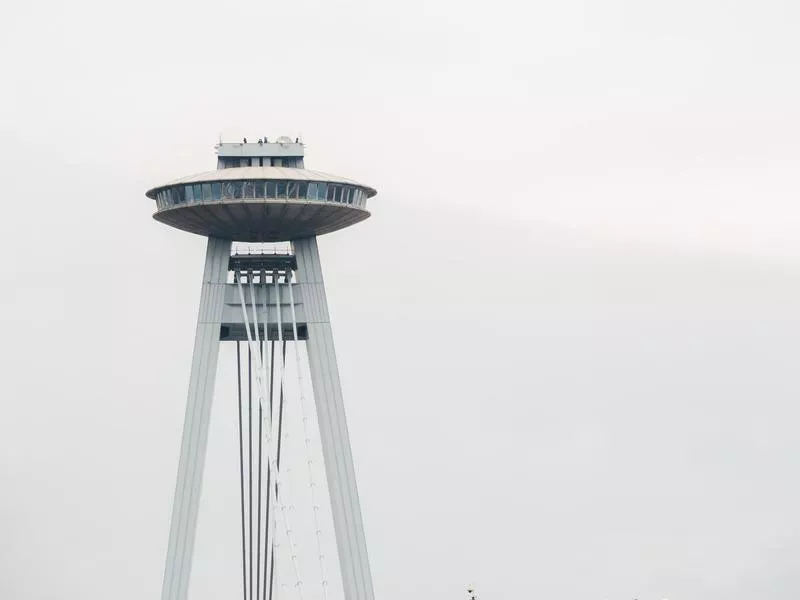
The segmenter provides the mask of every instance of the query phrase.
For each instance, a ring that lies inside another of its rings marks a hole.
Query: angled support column
[[[294,249],[297,260],[297,282],[303,285],[303,296],[308,332],[307,349],[327,479],[330,494],[345,600],[374,600],[374,594],[350,444],[327,304],[316,237],[294,240]]]
[[[208,436],[210,414],[217,371],[220,339],[220,329],[224,305],[226,284],[231,245],[231,241],[209,237],[208,242],[188,394],[178,468],[178,474],[174,498],[162,594],[162,600],[186,600],[192,561],[199,504]]]

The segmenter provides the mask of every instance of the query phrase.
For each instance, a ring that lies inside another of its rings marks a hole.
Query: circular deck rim
[[[159,191],[167,188],[198,183],[204,183],[245,180],[276,180],[321,182],[354,186],[362,189],[367,193],[367,198],[371,198],[377,195],[376,189],[352,179],[319,171],[289,167],[257,166],[250,166],[246,167],[235,167],[208,171],[187,176],[156,186],[144,192],[148,198],[155,200]]]

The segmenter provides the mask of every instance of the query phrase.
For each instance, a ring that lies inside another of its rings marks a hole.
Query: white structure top
[[[217,155],[221,157],[304,157],[304,144],[292,141],[289,137],[280,137],[277,142],[257,143],[258,142],[238,143],[223,142],[216,145]]]
[[[158,190],[173,186],[209,182],[248,180],[312,181],[348,185],[361,188],[366,192],[369,199],[378,193],[375,189],[354,180],[331,174],[318,171],[285,167],[259,166],[251,166],[214,170],[184,177],[161,185],[151,189],[146,192],[147,197],[155,200]]]

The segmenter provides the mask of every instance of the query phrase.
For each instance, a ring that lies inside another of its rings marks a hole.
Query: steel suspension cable
[[[241,353],[240,342],[236,341],[237,376],[239,439],[240,484],[241,516],[242,554],[243,599],[248,600],[247,587],[247,579],[246,556],[245,525],[244,484],[244,465],[243,446],[244,440],[243,436],[242,397],[241,366]]]
[[[283,435],[283,416],[284,394],[282,389],[280,392],[278,406],[278,438],[276,454],[278,458],[276,462],[278,469],[280,469],[281,461],[281,454]],[[275,568],[275,554],[273,551],[271,565],[271,571],[269,594],[269,600],[272,600],[274,579],[273,577]],[[285,365],[286,351],[286,342],[283,340],[282,347],[282,360]]]
[[[258,439],[257,490],[257,540],[256,544],[257,548],[256,559],[256,585],[254,597],[259,597],[261,586],[261,539],[262,491],[262,434],[263,408],[259,402],[258,411]]]
[[[271,476],[271,470],[268,466],[267,471],[267,480],[266,484],[267,494],[266,510],[265,519],[267,531],[265,533],[265,543],[264,562],[263,566],[265,581],[268,573],[268,555],[269,549],[267,542],[270,526],[270,520]],[[269,383],[269,410],[272,411],[274,361],[275,353],[275,341],[270,341],[270,360]],[[261,596],[262,600],[266,600],[267,587],[265,582],[263,592]],[[272,578],[270,572],[270,590],[272,583]]]
[[[328,600],[328,586],[326,562],[322,541],[322,532],[319,519],[319,513],[320,507],[317,501],[316,486],[312,454],[310,429],[308,423],[308,417],[309,411],[306,405],[305,389],[301,360],[296,312],[292,285],[290,281],[288,285],[291,311],[293,342],[295,353],[299,393],[299,404],[303,428],[304,440],[307,456],[307,466],[317,547],[322,589],[324,600]]]
[[[265,396],[269,399],[267,407],[261,407],[260,411],[269,411],[270,419],[267,423],[271,423],[274,393],[275,341],[269,341],[269,287],[266,281],[266,271],[262,270],[260,275],[263,288],[264,333],[263,337],[264,353],[262,363],[262,378],[265,388]],[[268,542],[270,529],[270,518],[271,512],[274,520],[274,510],[270,511],[272,483],[271,469],[267,463],[266,474],[266,501],[264,505],[264,534],[263,567],[259,562],[259,570],[263,575],[261,588],[257,590],[256,599],[266,600],[267,596],[268,584],[270,591],[270,599],[273,577],[274,560],[268,560],[270,547]],[[277,467],[280,468],[280,437],[278,438]],[[260,412],[262,420],[265,416]],[[261,533],[261,527],[259,527],[259,537]],[[259,538],[259,551],[261,547]],[[259,508],[263,505],[260,501]],[[270,447],[266,451],[270,453]],[[285,361],[285,351],[283,360]]]
[[[272,518],[270,527],[269,515],[267,519],[267,529],[265,537],[265,552],[264,559],[265,579],[267,575],[267,568],[269,568],[269,596],[271,600],[275,568],[275,556],[277,525],[277,519],[275,515],[277,502],[274,500],[277,496],[277,475],[272,482],[272,467],[271,464],[268,468],[267,495],[267,512]],[[275,345],[274,341],[270,343],[272,353],[270,362],[269,385],[267,392],[269,399],[269,415],[270,419],[267,433],[269,450],[268,455],[272,456],[273,448],[272,441],[275,437],[273,431],[275,416],[274,411],[277,404],[274,400],[275,360]],[[264,290],[264,303],[265,311],[268,311],[268,303],[269,290],[265,281]],[[278,455],[275,466],[277,472],[280,468],[280,459]],[[277,281],[278,274],[275,270],[272,275],[273,281]],[[276,303],[276,314],[280,314],[280,306]],[[276,455],[280,447],[280,437],[278,437]],[[285,352],[281,360],[282,365],[285,361]],[[266,597],[266,581],[264,594]],[[265,338],[267,333],[265,327]]]
[[[252,443],[253,433],[252,410],[252,350],[248,347],[248,472],[249,506],[248,522],[249,532],[249,571],[250,597],[253,598],[253,477],[252,468],[253,450]]]

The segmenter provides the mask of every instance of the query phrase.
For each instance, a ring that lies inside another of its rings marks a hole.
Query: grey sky
[[[168,179],[213,168],[216,137],[304,135],[308,167],[352,177],[379,188],[370,221],[320,240],[378,598],[462,598],[465,584],[475,582],[483,600],[539,597],[552,599],[789,600],[800,596],[798,519],[797,342],[800,337],[800,257],[797,167],[800,152],[799,7],[791,2],[516,2],[287,3],[143,2],[123,7],[97,2],[22,4],[2,8],[0,138],[7,211],[0,223],[3,382],[0,455],[0,597],[21,600],[158,598],[205,242],[154,223],[144,190]],[[212,440],[195,599],[209,600],[236,586],[235,516],[218,512],[234,499],[222,399]]]

